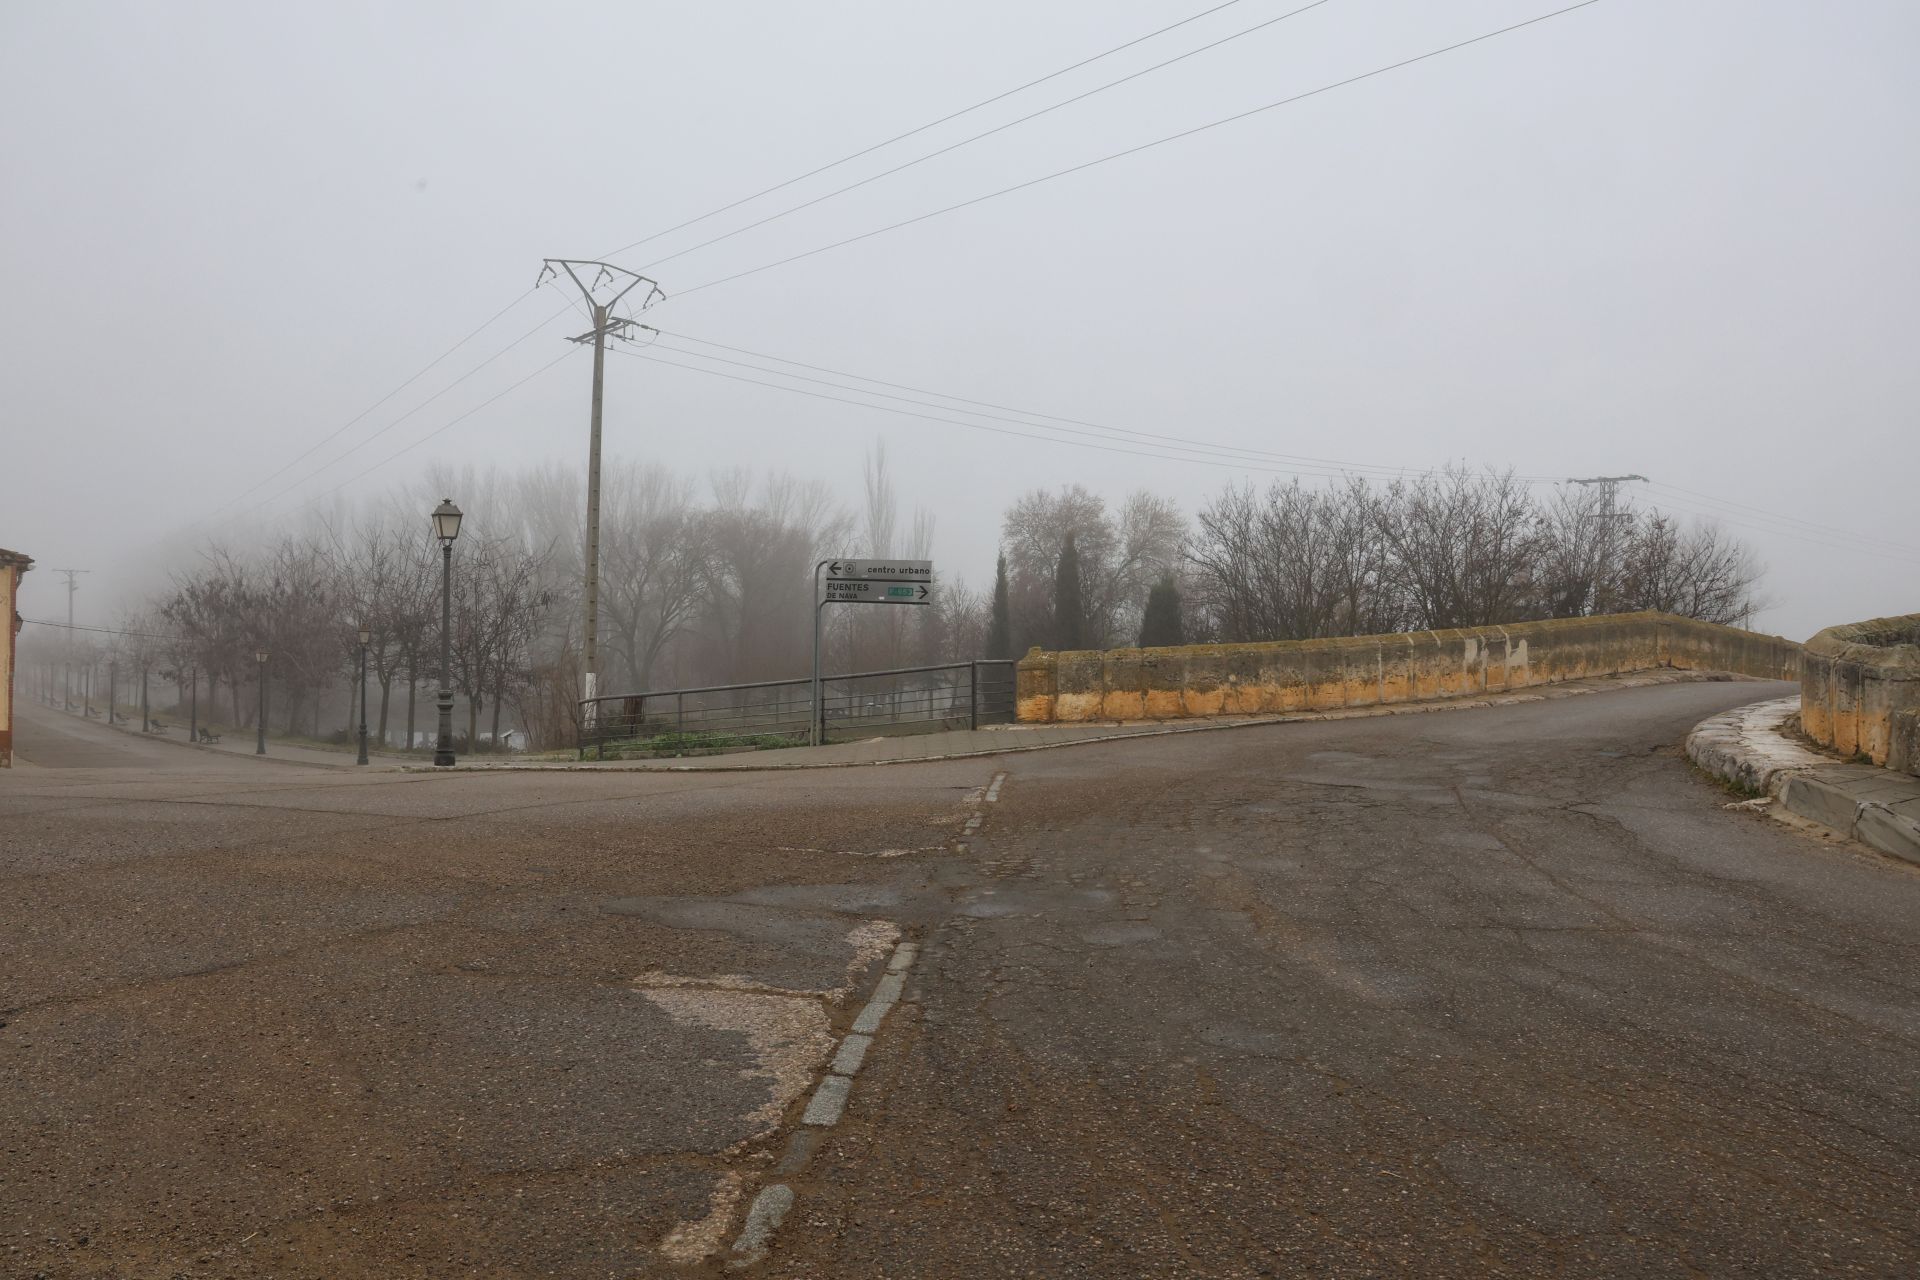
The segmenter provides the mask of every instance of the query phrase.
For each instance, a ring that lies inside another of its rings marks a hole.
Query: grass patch
[[[735,751],[773,749],[806,745],[805,737],[769,733],[757,734],[691,734],[674,732],[647,737],[610,741],[589,749],[590,758],[611,760],[713,754]]]
[[[1724,778],[1701,767],[1696,763],[1688,761],[1690,768],[1701,779],[1740,800],[1757,799],[1766,796],[1767,792],[1739,780]]]

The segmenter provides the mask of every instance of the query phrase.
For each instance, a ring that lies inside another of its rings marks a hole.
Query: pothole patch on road
[[[826,1011],[818,997],[812,994],[781,994],[684,987],[642,988],[641,994],[678,1022],[744,1035],[753,1064],[740,1073],[743,1078],[765,1082],[769,1098],[747,1118],[759,1128],[758,1137],[776,1130],[789,1105],[810,1084],[814,1072],[834,1046]]]
[[[743,1180],[740,1174],[730,1171],[721,1176],[711,1196],[708,1213],[701,1219],[679,1223],[660,1243],[660,1251],[669,1261],[683,1265],[698,1263],[718,1250],[724,1243],[742,1194]]]

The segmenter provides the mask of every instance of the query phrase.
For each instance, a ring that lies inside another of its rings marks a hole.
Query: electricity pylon
[[[1628,482],[1648,482],[1647,477],[1636,474],[1582,478],[1569,478],[1568,483],[1586,486],[1598,486],[1602,506],[1601,563],[1610,569],[1613,563],[1615,543],[1622,520],[1631,519],[1631,512],[1617,510],[1617,497],[1620,484]],[[1592,596],[1587,606],[1590,613],[1599,606],[1599,584],[1596,580],[1591,590]]]
[[[590,728],[598,710],[592,701],[597,695],[597,639],[600,485],[605,340],[609,336],[625,336],[636,323],[630,316],[615,316],[612,309],[642,284],[647,290],[635,310],[644,311],[665,295],[654,280],[611,264],[587,260],[544,259],[539,284],[563,270],[581,292],[592,311],[593,329],[570,340],[594,343],[585,540],[583,666],[583,725]],[[583,270],[591,275],[591,283],[581,277]]]

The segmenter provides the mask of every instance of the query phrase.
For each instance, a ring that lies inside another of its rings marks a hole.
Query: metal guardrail
[[[599,696],[581,703],[580,757],[608,758],[672,755],[807,744],[811,719],[821,718],[821,742],[1007,723],[1015,718],[1015,663],[1011,660],[984,661],[823,676],[821,706],[813,707],[809,678]]]

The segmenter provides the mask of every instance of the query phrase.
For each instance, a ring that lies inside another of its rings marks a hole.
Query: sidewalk
[[[1349,709],[1171,721],[1104,722],[1071,724],[1005,724],[985,728],[885,737],[814,747],[783,748],[709,756],[599,761],[520,762],[461,761],[459,769],[521,771],[628,771],[709,772],[800,769],[914,763],[1005,754],[1128,738],[1226,730],[1273,724],[1417,714],[1543,701],[1606,691],[1731,677],[1714,673],[1662,670],[1536,687],[1513,692]],[[432,766],[408,764],[410,770],[430,771]]]
[[[1687,736],[1686,748],[1689,758],[1708,774],[1756,794],[1754,805],[1777,804],[1779,810],[1895,857],[1920,865],[1920,778],[1869,765],[1846,762],[1812,750],[1787,737],[1781,727],[1801,709],[1798,695],[1735,709],[1702,722]]]
[[[164,732],[142,733],[132,720],[109,724],[103,716],[88,717],[49,706],[48,710],[64,714],[75,721],[120,733],[137,740],[220,754],[326,768],[357,768],[354,753],[329,751],[281,743],[268,736],[266,755],[256,755],[256,736],[250,729],[227,732],[219,743],[189,742],[187,725],[170,723]],[[410,764],[412,760],[373,754],[366,769],[398,770]]]

